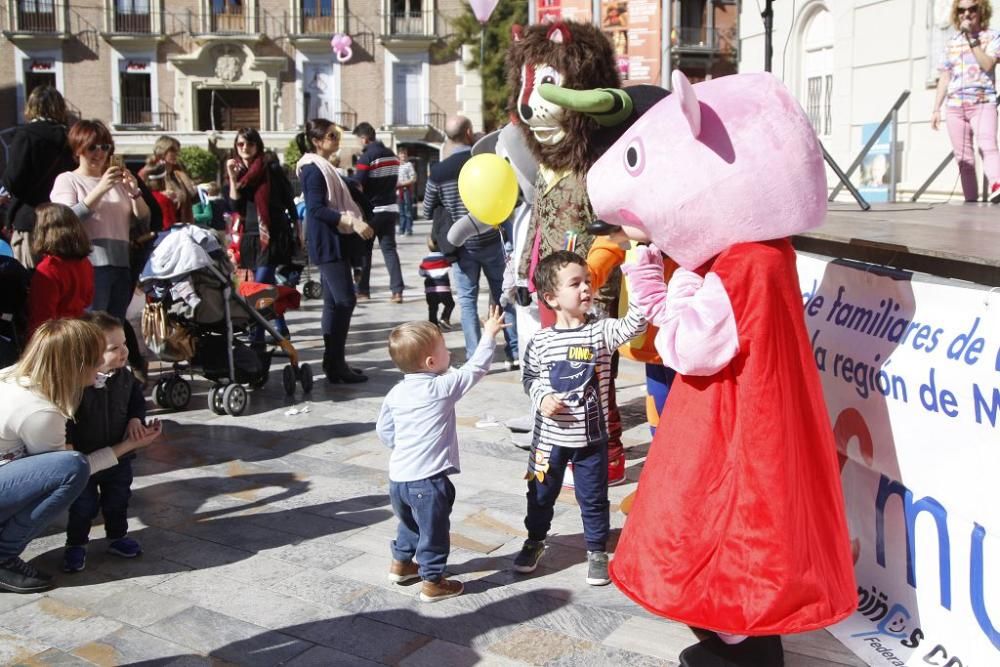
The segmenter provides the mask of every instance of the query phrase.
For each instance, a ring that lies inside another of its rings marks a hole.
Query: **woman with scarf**
[[[324,307],[322,317],[324,340],[323,368],[329,382],[357,383],[367,381],[366,376],[348,366],[345,357],[345,345],[356,300],[351,266],[352,260],[366,251],[363,241],[373,238],[374,231],[363,219],[363,214],[346,182],[338,173],[331,160],[339,149],[340,132],[333,123],[325,119],[314,119],[306,123],[306,130],[296,136],[296,142],[302,154],[295,170],[302,186],[306,210],[306,242],[310,260],[319,270],[322,277]]]
[[[243,227],[240,245],[240,268],[252,272],[257,283],[276,284],[275,268],[291,263],[295,245],[295,233],[292,221],[296,219],[292,189],[277,160],[271,155],[266,155],[263,142],[258,131],[253,128],[242,128],[237,132],[234,144],[233,157],[225,163],[229,184],[226,191],[230,211],[239,214]],[[275,320],[276,327],[283,336],[288,337],[288,329],[282,317]],[[264,334],[260,331],[261,341]]]

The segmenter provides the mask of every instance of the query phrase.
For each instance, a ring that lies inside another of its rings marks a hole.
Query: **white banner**
[[[800,254],[797,260],[807,327],[842,459],[842,474],[858,584],[859,610],[830,631],[870,665],[962,667],[1000,665],[1000,397],[1000,291],[991,292],[954,281],[943,284],[923,282],[865,265],[827,261]]]

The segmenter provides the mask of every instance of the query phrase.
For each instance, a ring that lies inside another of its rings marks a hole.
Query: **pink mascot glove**
[[[639,309],[651,324],[657,325],[659,320],[664,319],[668,293],[663,278],[664,269],[661,252],[654,245],[639,246],[633,250],[633,260],[625,263],[621,268],[628,279],[630,299]]]
[[[683,375],[712,375],[726,366],[739,351],[738,332],[730,300],[720,279],[716,274],[710,273],[703,278],[694,272],[680,268],[675,271],[668,284],[663,283],[663,266],[661,253],[654,245],[636,248],[636,263],[623,265],[622,269],[629,279],[632,297],[649,322],[659,328],[655,341],[655,346],[665,365],[676,370]]]

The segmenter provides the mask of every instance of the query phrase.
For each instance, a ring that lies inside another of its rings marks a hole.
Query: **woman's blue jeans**
[[[61,451],[28,456],[12,461],[0,467],[0,563],[21,554],[29,543],[42,532],[51,521],[64,512],[80,494],[88,482],[90,474],[88,461],[81,453],[70,451]]]

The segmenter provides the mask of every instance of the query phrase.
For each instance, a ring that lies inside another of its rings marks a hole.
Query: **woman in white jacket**
[[[149,444],[155,437],[125,441],[86,456],[66,449],[66,421],[73,418],[84,388],[97,382],[105,351],[105,335],[97,326],[77,320],[59,319],[47,321],[38,328],[18,364],[0,371],[0,590],[21,593],[38,592],[52,587],[51,578],[19,558],[29,542],[73,502],[87,483],[90,474],[115,465],[120,456]]]

